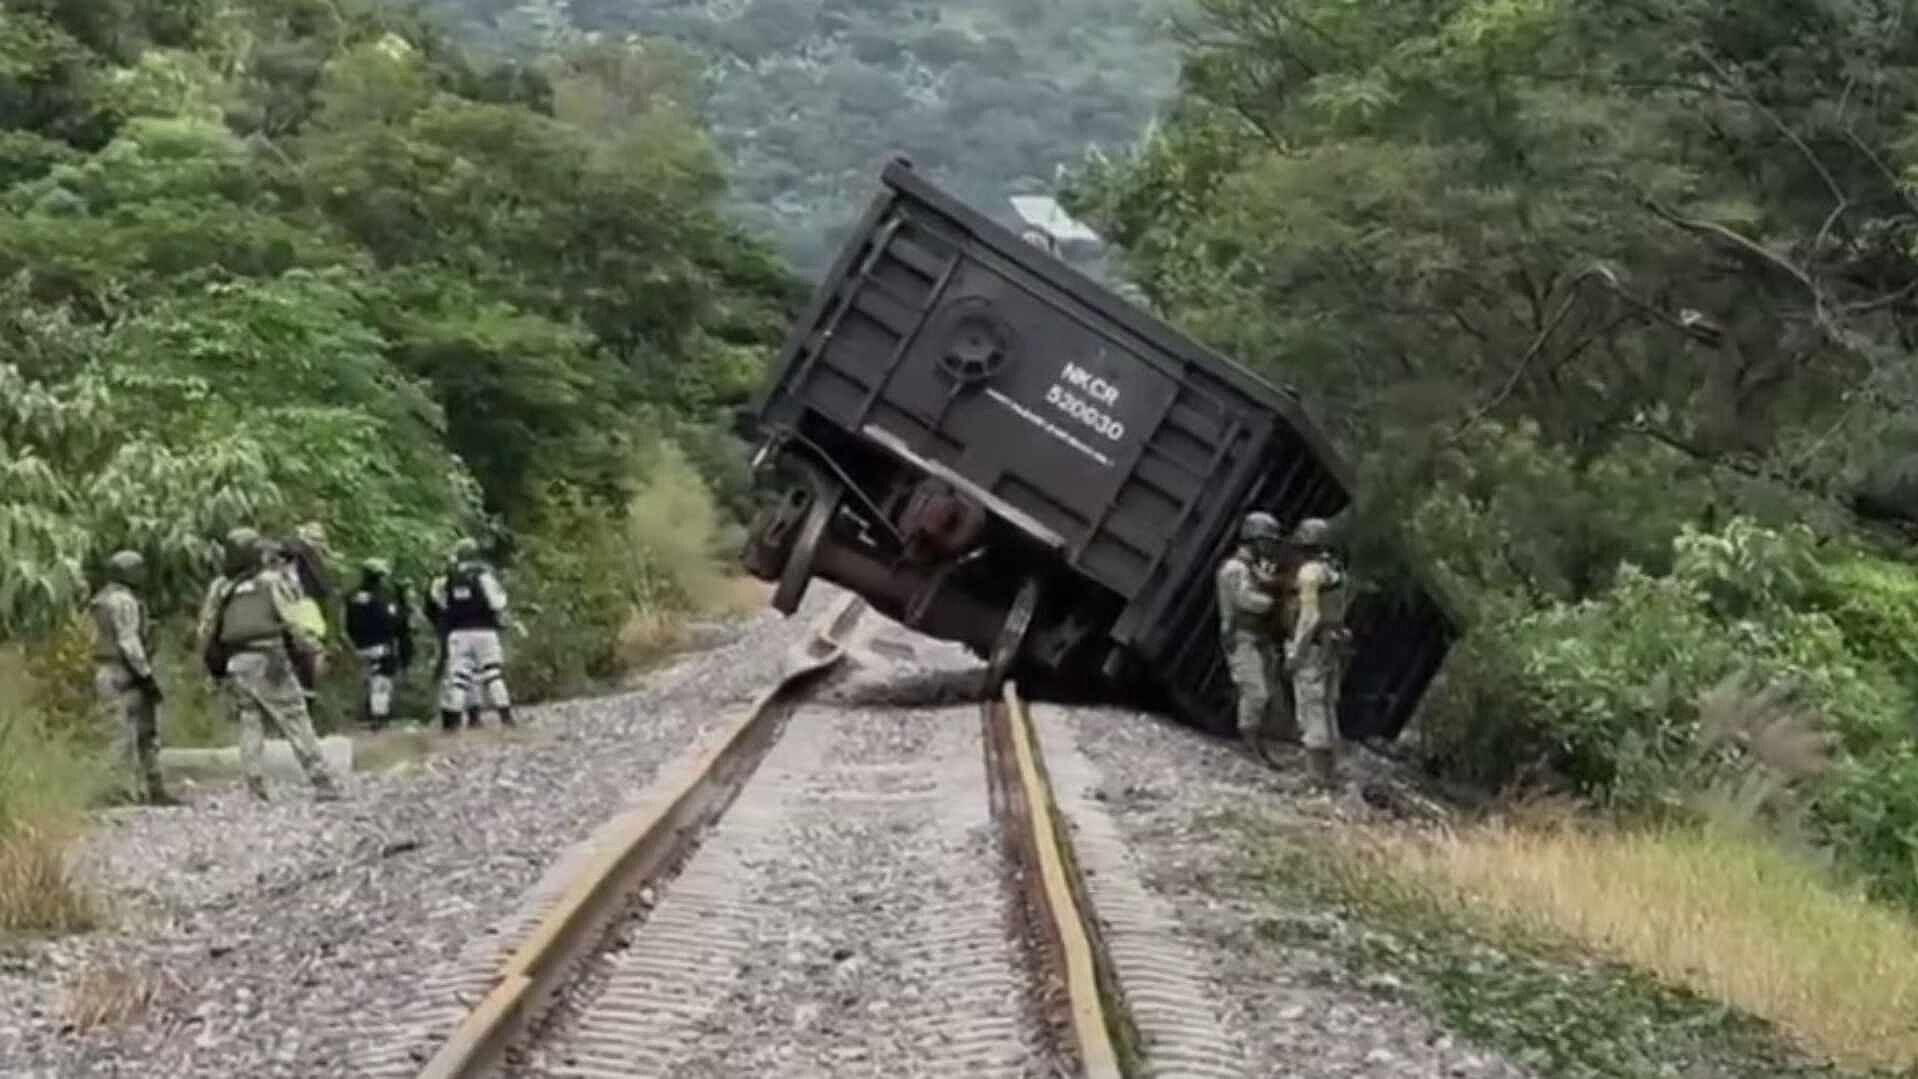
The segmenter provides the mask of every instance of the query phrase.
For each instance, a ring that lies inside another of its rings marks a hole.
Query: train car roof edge
[[[819,321],[858,254],[863,237],[867,236],[894,196],[883,188],[872,195],[856,220],[854,230],[824,275],[814,282],[805,307],[792,322],[769,367],[778,376],[763,381],[748,406],[761,419],[785,383],[793,361],[816,329]]]

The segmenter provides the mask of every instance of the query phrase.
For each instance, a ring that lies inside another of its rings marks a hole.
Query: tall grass
[[[70,866],[66,851],[84,823],[84,812],[101,794],[110,775],[101,754],[102,732],[90,728],[89,696],[74,693],[68,680],[55,676],[64,669],[71,678],[87,678],[84,661],[76,667],[71,642],[57,635],[44,652],[31,658],[18,648],[0,648],[0,933],[68,932],[89,929],[98,921],[99,907]]]
[[[1440,836],[1355,830],[1338,835],[1333,868],[1347,887],[1464,915],[1491,929],[1562,939],[1766,1019],[1792,1038],[1846,1066],[1908,1068],[1918,1061],[1918,924],[1835,883],[1820,869],[1745,831],[1704,823],[1623,830],[1586,826],[1567,818],[1549,824],[1502,822]]]

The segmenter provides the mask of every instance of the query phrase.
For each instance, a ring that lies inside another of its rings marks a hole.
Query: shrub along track
[[[786,675],[708,748],[665,768],[645,798],[559,861],[506,963],[470,985],[471,1009],[417,1074],[425,1077],[793,1074],[1114,1076],[1153,1073],[1124,1010],[1126,965],[1109,961],[1046,776],[1044,757],[1014,686],[983,706],[923,707],[826,700],[864,606],[855,598],[789,661]],[[863,657],[882,668],[913,647],[881,640]],[[1120,910],[1117,933],[1150,933]],[[1164,986],[1142,984],[1148,999]]]

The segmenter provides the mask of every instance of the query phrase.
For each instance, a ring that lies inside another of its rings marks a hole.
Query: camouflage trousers
[[[95,664],[95,689],[102,710],[113,731],[113,759],[124,768],[123,776],[127,792],[134,798],[144,800],[156,794],[162,787],[157,757],[158,745],[156,708],[153,700],[138,687],[131,671],[121,662]]]
[[[1306,749],[1331,749],[1339,742],[1338,712],[1340,688],[1344,672],[1343,655],[1335,644],[1313,643],[1303,648],[1291,674],[1298,722]]]
[[[257,786],[264,783],[264,722],[269,719],[286,739],[298,763],[312,785],[319,790],[335,790],[338,784],[325,765],[308,713],[305,696],[295,674],[292,659],[283,645],[275,642],[256,650],[237,651],[230,657],[225,685],[232,711],[240,729],[240,757],[243,772],[249,784]]]
[[[447,662],[444,668],[440,690],[440,706],[443,711],[457,711],[481,706],[481,702],[495,710],[510,708],[511,702],[503,671],[504,655],[498,631],[489,629],[455,629],[448,634],[446,645]]]
[[[1237,689],[1237,729],[1241,736],[1248,734],[1266,735],[1272,733],[1274,726],[1272,712],[1281,712],[1279,727],[1289,726],[1289,707],[1284,697],[1279,660],[1280,650],[1277,644],[1257,634],[1242,631],[1234,633],[1227,652],[1228,671]]]

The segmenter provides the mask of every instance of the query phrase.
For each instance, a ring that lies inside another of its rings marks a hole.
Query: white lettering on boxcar
[[[1045,397],[1046,402],[1111,442],[1123,441],[1126,430],[1124,423],[1105,411],[1114,407],[1120,396],[1119,388],[1101,377],[1069,360],[1062,367],[1058,380],[1047,389]]]
[[[1116,462],[1109,456],[1086,444],[1067,431],[997,389],[988,387],[985,392],[992,399],[1042,430],[1052,437],[1064,443],[1107,468],[1114,467]]]

